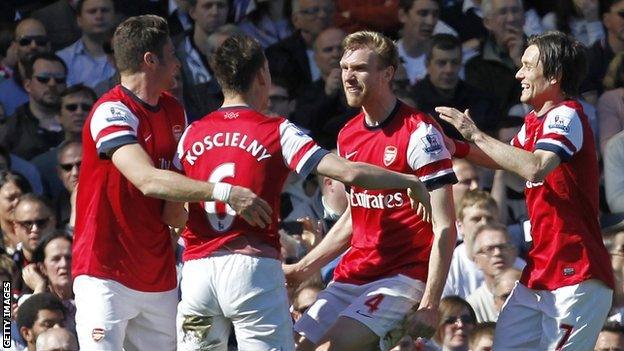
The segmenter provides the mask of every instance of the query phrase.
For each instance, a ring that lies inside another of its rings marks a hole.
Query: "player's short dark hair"
[[[443,33],[432,35],[431,39],[431,43],[426,53],[426,62],[429,63],[433,54],[434,47],[435,48],[446,51],[457,49],[461,52],[461,41],[455,36],[449,34]]]
[[[211,59],[211,66],[220,85],[224,92],[241,93],[248,91],[252,83],[254,75],[262,68],[266,61],[262,46],[253,38],[243,34],[239,34],[230,37],[224,41],[222,45],[218,47]]]
[[[587,65],[586,48],[577,40],[571,36],[559,31],[550,31],[543,34],[532,36],[528,41],[528,46],[535,45],[539,50],[539,60],[541,61],[543,69],[543,74],[546,79],[559,79],[562,92],[567,96],[574,96],[578,94],[579,88],[586,75],[588,69]]]
[[[81,83],[70,86],[61,92],[60,97],[63,98],[69,95],[72,95],[80,93],[88,97],[94,101],[94,103],[97,99],[97,95],[94,90],[87,86]]]
[[[128,18],[117,27],[113,36],[112,45],[118,71],[123,72],[134,73],[139,71],[142,63],[144,54],[150,52],[156,54],[159,58],[163,58],[163,48],[169,37],[169,31],[167,23],[164,18],[154,15],[142,15]]]
[[[24,66],[24,79],[32,79],[34,72],[34,67],[35,63],[39,60],[44,60],[49,61],[56,62],[60,63],[63,67],[66,75],[68,71],[66,63],[57,55],[53,53],[49,52],[41,52],[33,54],[29,59]]]
[[[45,249],[48,245],[52,241],[58,238],[66,239],[71,245],[73,242],[72,237],[64,230],[55,230],[42,238],[33,252],[32,258],[32,262],[36,263],[40,263],[44,262],[45,258]]]
[[[17,323],[18,329],[25,327],[31,329],[37,319],[40,310],[61,311],[65,315],[67,311],[59,298],[50,293],[43,293],[35,294],[27,298],[19,307],[17,315]]]
[[[413,5],[417,0],[399,0],[399,4],[398,5],[399,9],[401,9],[405,12],[406,12],[410,11]],[[441,0],[431,0],[437,3],[439,8],[441,9],[442,8],[442,4]]]

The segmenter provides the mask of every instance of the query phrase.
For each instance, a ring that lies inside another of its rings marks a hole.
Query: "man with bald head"
[[[14,40],[11,45],[16,48],[18,61],[16,67],[13,67],[13,74],[12,79],[4,80],[0,85],[0,105],[4,106],[6,116],[12,115],[18,106],[28,102],[29,96],[23,86],[24,69],[26,64],[36,53],[49,52],[51,48],[46,29],[40,21],[30,18],[26,18],[16,25]]]
[[[306,86],[320,77],[321,73],[314,59],[313,45],[316,38],[321,32],[332,25],[335,8],[331,0],[292,0],[292,13],[291,18],[295,31],[291,36],[268,47],[266,53],[272,77],[278,77],[286,82],[291,95],[298,96],[304,92]]]
[[[328,149],[336,148],[337,133],[348,120],[359,111],[347,105],[342,86],[341,73],[339,62],[342,56],[342,41],[347,34],[339,28],[331,27],[320,32],[315,41],[313,47],[314,51],[313,58],[316,65],[319,69],[320,77],[307,86],[297,100],[293,120],[295,124],[310,131],[311,136],[321,145]]]
[[[36,351],[75,351],[79,350],[78,343],[75,335],[65,328],[50,328],[38,336],[36,342]]]

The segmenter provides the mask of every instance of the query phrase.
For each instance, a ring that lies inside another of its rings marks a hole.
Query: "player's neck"
[[[260,103],[257,99],[253,98],[252,94],[229,94],[225,93],[223,102],[222,107],[239,106],[246,106],[251,108],[257,111],[261,111],[262,108]]]
[[[383,94],[372,99],[370,104],[364,104],[362,107],[365,117],[366,123],[370,126],[376,126],[380,124],[388,118],[393,110],[396,104],[397,100],[395,96],[390,92],[386,93],[388,94]]]
[[[126,74],[121,75],[120,80],[120,84],[131,92],[142,101],[152,106],[157,106],[159,98],[163,91],[158,81],[152,81],[145,72],[136,72],[138,73]]]
[[[565,100],[565,96],[563,94],[559,93],[537,102],[533,107],[537,116],[541,116],[545,114],[558,104]]]

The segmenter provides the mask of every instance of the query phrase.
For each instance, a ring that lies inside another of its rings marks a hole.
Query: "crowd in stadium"
[[[17,351],[88,350],[397,350],[401,351],[624,350],[624,0],[2,0],[0,8],[0,277],[11,293],[2,306],[12,320],[1,349]]]

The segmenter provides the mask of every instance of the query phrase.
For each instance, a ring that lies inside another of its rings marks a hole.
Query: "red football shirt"
[[[95,277],[114,280],[132,289],[149,292],[167,291],[176,287],[175,261],[168,226],[160,220],[164,201],[145,196],[121,174],[110,159],[111,152],[120,146],[138,142],[151,158],[155,166],[164,169],[169,169],[177,144],[186,124],[184,110],[174,97],[166,93],[161,96],[156,106],[147,105],[123,87],[117,86],[101,97],[96,103],[86,121],[83,133],[83,156],[77,198],[77,214],[73,250],[72,273],[74,277],[84,274]]]
[[[543,116],[539,118],[533,110],[525,118],[525,123],[518,134],[511,142],[514,146],[532,152],[537,149],[552,151],[558,155],[562,163],[546,176],[543,182],[535,183],[527,182],[525,191],[533,241],[533,246],[528,254],[527,263],[520,281],[529,288],[553,290],[557,288],[576,284],[589,279],[597,279],[603,281],[608,287],[614,288],[614,280],[609,255],[603,243],[598,220],[599,212],[599,172],[593,135],[581,104],[573,100],[567,100],[557,105]]]
[[[353,186],[349,191],[353,228],[351,246],[335,270],[334,277],[335,281],[357,284],[362,284],[397,274],[403,274],[422,281],[426,281],[433,235],[432,224],[423,221],[410,206],[410,202],[405,189],[371,191]],[[338,137],[339,154],[349,160],[369,163],[395,171],[417,175],[431,190],[457,181],[452,169],[450,155],[444,144],[441,132],[437,128],[431,117],[397,101],[395,108],[384,122],[375,127],[367,126],[362,112],[344,126]]]
[[[304,177],[314,169],[318,163],[328,152],[317,146],[315,142],[286,119],[278,117],[270,118],[247,107],[235,106],[220,109],[191,124],[184,133],[179,143],[174,165],[192,179],[214,182],[223,182],[248,188],[269,203],[273,209],[272,224],[265,229],[250,225],[236,214],[230,206],[219,202],[192,203],[189,207],[189,219],[182,235],[185,242],[184,260],[198,259],[208,256],[236,238],[244,236],[257,242],[269,245],[279,252],[278,218],[281,190],[291,169]]]

